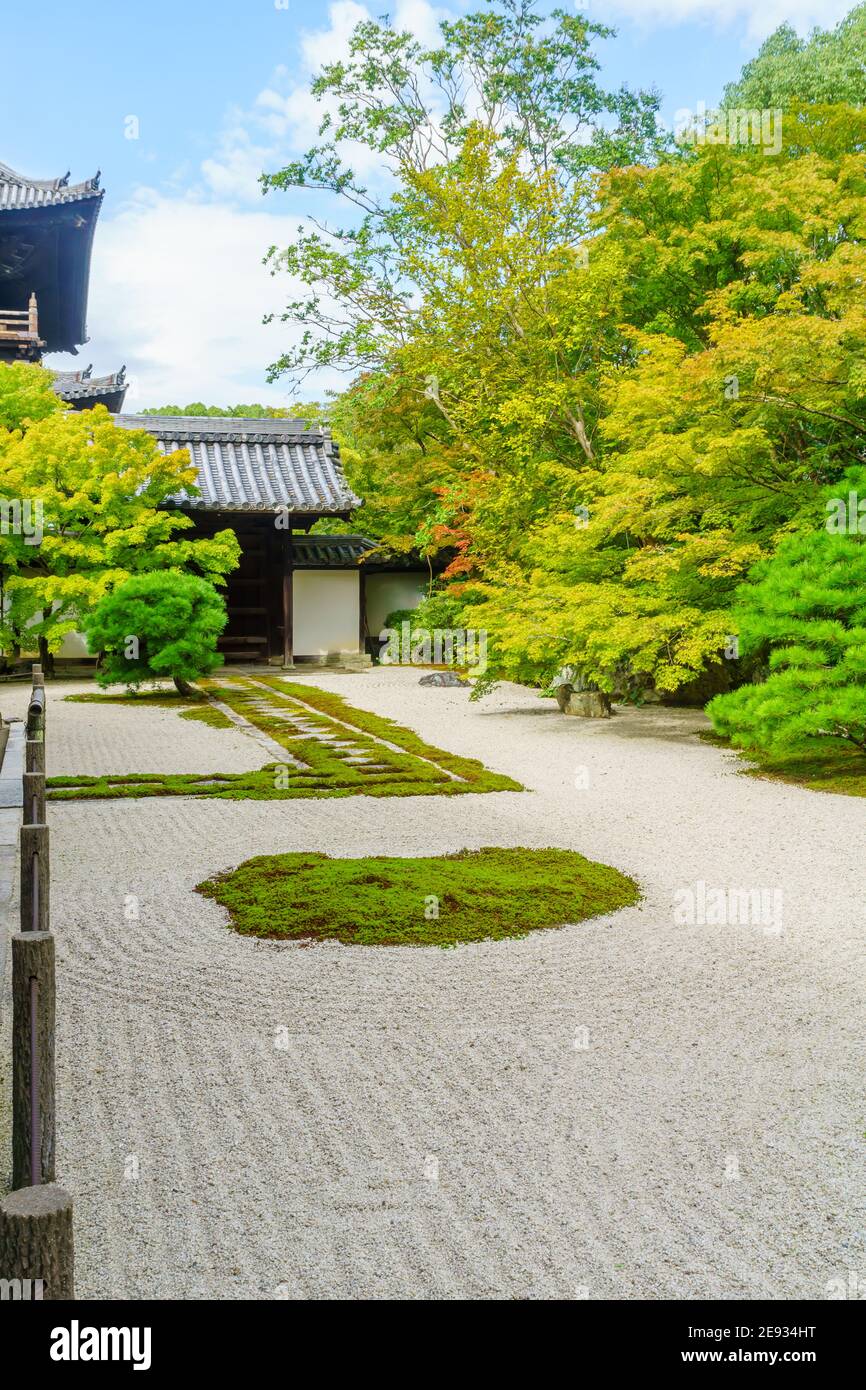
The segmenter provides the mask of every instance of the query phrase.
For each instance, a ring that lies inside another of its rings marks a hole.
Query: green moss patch
[[[750,765],[742,769],[743,774],[783,782],[813,790],[853,796],[866,796],[866,756],[855,747],[840,740],[817,746],[813,752],[781,755],[773,755],[753,749],[734,749]],[[717,746],[733,749],[730,739],[707,731],[701,735],[704,740]]]
[[[634,904],[641,897],[634,881],[612,868],[570,851],[487,848],[442,856],[417,858],[379,857],[356,859],[333,858],[317,852],[259,856],[196,886],[198,892],[217,901],[230,912],[232,928],[245,936],[329,940],[358,945],[419,946],[525,937],[529,932],[576,922]]]
[[[292,733],[279,718],[280,712],[294,710],[304,723],[345,737],[349,731],[340,729],[341,724],[370,738],[351,737],[354,744],[416,777],[443,783],[455,778],[466,784],[460,791],[522,791],[523,787],[511,778],[488,770],[480,761],[452,754],[427,743],[415,733],[391,720],[353,707],[342,697],[312,686],[289,682],[277,677],[262,676],[245,683],[242,689],[220,687],[216,683],[205,682],[209,692],[293,751],[297,751]],[[273,712],[270,717],[255,708],[263,700],[269,703]],[[397,752],[387,749],[380,740],[393,745]],[[446,778],[436,775],[437,770],[446,772]],[[400,752],[408,754],[409,758],[401,758]],[[425,771],[423,763],[431,765]]]
[[[138,706],[153,706],[177,709],[205,699],[203,695],[195,698],[183,695],[175,690],[141,691],[130,690],[122,693],[96,693],[72,694],[64,697],[64,702],[75,703],[115,704],[129,707]]]
[[[445,795],[524,789],[516,781],[487,769],[479,761],[453,755],[427,744],[407,728],[350,707],[343,699],[315,688],[262,678],[262,682],[240,677],[229,685],[207,682],[207,692],[286,749],[286,764],[275,762],[262,769],[241,774],[173,775],[147,774],[88,777],[54,777],[47,780],[48,794],[52,800],[124,798],[151,796],[184,796],[281,800],[307,797]],[[157,704],[180,709],[182,718],[196,718],[216,727],[234,727],[225,713],[204,697],[183,707],[184,697],[160,693],[149,695],[77,696],[72,698],[125,704]]]
[[[214,728],[225,729],[231,729],[235,727],[232,720],[222,711],[208,701],[184,710],[180,714],[180,719],[199,722]]]

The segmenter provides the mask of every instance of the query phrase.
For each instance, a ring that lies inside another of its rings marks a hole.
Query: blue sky
[[[278,167],[311,142],[317,120],[314,105],[305,95],[311,74],[321,62],[339,55],[351,26],[364,12],[359,0],[148,0],[147,5],[91,0],[83,7],[43,0],[38,6],[7,6],[3,17],[4,65],[21,79],[0,85],[0,160],[28,174],[46,178],[71,169],[73,181],[101,169],[106,195],[94,250],[89,317],[90,340],[76,360],[55,358],[52,365],[71,367],[92,361],[98,373],[126,362],[133,385],[128,408],[200,399],[213,403],[286,399],[285,387],[265,385],[265,368],[286,342],[286,326],[262,327],[261,315],[289,298],[288,287],[270,278],[260,262],[270,243],[285,243],[306,209],[296,194],[260,196],[254,177],[261,167]],[[605,83],[657,87],[662,94],[662,113],[671,123],[677,109],[713,103],[770,31],[786,18],[804,33],[815,23],[832,24],[852,6],[830,0],[628,0],[578,6],[592,18],[618,28],[618,37],[599,46]],[[459,0],[440,7],[423,0],[374,1],[368,11],[375,16],[387,9],[423,39],[434,36],[437,15],[470,9]],[[39,99],[22,101],[22,86],[34,80]],[[315,385],[341,385],[333,376]]]

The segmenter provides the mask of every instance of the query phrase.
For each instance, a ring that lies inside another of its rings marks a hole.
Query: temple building
[[[57,372],[53,389],[74,409],[89,409],[98,404],[104,405],[111,413],[122,412],[127,386],[125,365],[114,373],[93,378],[92,365],[83,370],[75,372]]]
[[[336,444],[325,427],[293,419],[135,415],[121,413],[127,386],[124,366],[115,373],[94,377],[91,368],[56,372],[54,389],[71,409],[84,410],[104,404],[120,428],[148,430],[164,453],[186,448],[198,474],[198,493],[174,497],[171,504],[189,515],[199,536],[231,528],[243,549],[239,567],[227,579],[228,624],[219,644],[227,661],[292,666],[295,662],[366,661],[379,649],[378,635],[390,611],[415,607],[427,586],[428,570],[416,556],[388,561],[364,536],[310,534],[312,526],[326,519],[348,522],[362,502],[347,485]],[[41,362],[44,353],[75,353],[87,340],[86,313],[93,234],[104,194],[98,176],[70,185],[69,175],[53,180],[31,179],[0,163],[0,361]],[[83,637],[73,633],[58,654],[64,660],[89,659]]]
[[[93,236],[103,197],[99,173],[82,183],[70,184],[68,175],[47,181],[27,177],[0,163],[0,360],[40,362],[44,353],[75,353],[87,340],[86,315]],[[93,379],[90,366],[84,371],[58,373],[54,389],[75,408],[86,409],[99,402],[114,410],[122,409],[125,387],[125,371]]]
[[[92,243],[103,194],[99,187],[99,174],[79,184],[69,184],[69,175],[51,180],[30,179],[0,164],[0,360],[40,361],[44,352],[75,352],[86,339],[86,311]]]
[[[195,417],[117,414],[115,423],[126,429],[147,429],[164,453],[186,448],[197,471],[199,496],[179,495],[173,503],[193,519],[196,534],[203,536],[231,527],[243,549],[240,564],[227,580],[228,625],[219,643],[227,661],[272,663],[288,666],[300,661],[368,658],[389,612],[416,606],[426,586],[427,573],[416,558],[389,561],[379,558],[374,543],[361,536],[309,534],[312,526],[321,519],[347,521],[362,503],[345,482],[337,445],[326,428],[290,418]]]

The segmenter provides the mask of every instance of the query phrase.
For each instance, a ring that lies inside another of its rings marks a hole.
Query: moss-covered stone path
[[[268,748],[275,761],[247,773],[167,774],[146,773],[48,778],[48,797],[53,800],[70,800],[183,796],[278,800],[304,797],[442,795],[522,789],[514,780],[490,771],[478,761],[450,754],[424,742],[418,735],[391,720],[354,708],[339,696],[310,685],[287,682],[281,678],[240,676],[201,683],[215,712]],[[135,710],[136,697],[129,697],[130,709]]]

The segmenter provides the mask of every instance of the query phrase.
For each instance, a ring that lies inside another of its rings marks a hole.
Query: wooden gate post
[[[20,926],[22,932],[48,932],[50,924],[49,916],[50,880],[49,857],[49,827],[45,824],[24,824],[19,829],[20,869]]]
[[[55,1109],[55,943],[51,932],[26,932],[12,935],[12,1051],[13,1185],[15,1189],[53,1182],[55,1175],[56,1114]]]
[[[74,1298],[73,1200],[69,1193],[55,1184],[24,1187],[11,1193],[0,1204],[0,1279],[26,1281],[36,1282],[36,1296],[46,1300],[70,1300]]]

